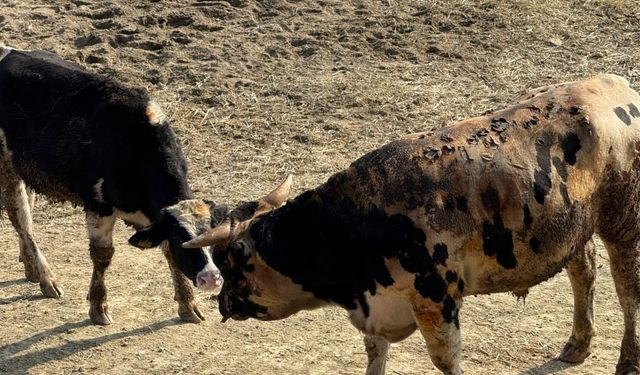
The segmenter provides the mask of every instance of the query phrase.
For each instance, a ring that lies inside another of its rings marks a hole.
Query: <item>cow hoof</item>
[[[580,363],[584,361],[590,354],[590,346],[582,347],[574,343],[571,339],[565,346],[558,359],[564,362],[571,363]]]
[[[63,296],[64,294],[63,290],[59,287],[57,285],[55,281],[53,280],[46,280],[40,282],[40,288],[44,296],[50,298],[59,298]]]
[[[107,311],[102,312],[95,310],[91,307],[89,313],[90,319],[94,324],[106,326],[106,325],[110,325],[112,322],[111,318]]]
[[[181,320],[183,322],[198,324],[205,320],[203,315],[195,304],[190,304],[190,306],[184,308],[180,307],[178,313]]]

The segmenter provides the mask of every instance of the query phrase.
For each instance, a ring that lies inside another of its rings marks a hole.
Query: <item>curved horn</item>
[[[227,241],[231,234],[231,223],[228,221],[224,221],[223,223],[211,229],[205,233],[189,241],[183,243],[182,246],[184,248],[199,248],[205,246],[209,246],[221,243]]]
[[[272,207],[277,208],[285,202],[291,191],[292,183],[292,176],[290,173],[285,180],[277,187],[271,192],[267,195],[261,198],[261,201]]]

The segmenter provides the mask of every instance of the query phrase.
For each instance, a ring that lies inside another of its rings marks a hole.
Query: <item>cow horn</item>
[[[189,241],[183,243],[182,246],[184,248],[197,248],[219,244],[226,241],[230,237],[231,233],[231,223],[228,221],[224,221],[223,223],[211,229],[205,233]]]
[[[260,199],[265,204],[274,208],[278,207],[283,204],[291,192],[292,182],[292,176],[290,173],[287,177],[280,185],[267,195]]]

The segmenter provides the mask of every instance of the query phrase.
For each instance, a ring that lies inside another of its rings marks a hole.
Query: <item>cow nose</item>
[[[197,287],[201,289],[208,290],[214,289],[222,285],[223,280],[219,272],[212,271],[206,270],[208,271],[202,271],[198,274],[196,279],[197,281]]]

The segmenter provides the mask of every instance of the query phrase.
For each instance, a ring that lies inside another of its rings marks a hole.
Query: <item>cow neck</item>
[[[158,147],[149,150],[146,165],[140,169],[145,170],[147,178],[140,180],[142,190],[147,203],[150,217],[156,217],[162,208],[176,204],[180,201],[193,198],[193,193],[187,182],[187,163],[176,137],[169,125],[166,125],[152,127],[147,129],[155,132],[155,136],[159,143]]]

